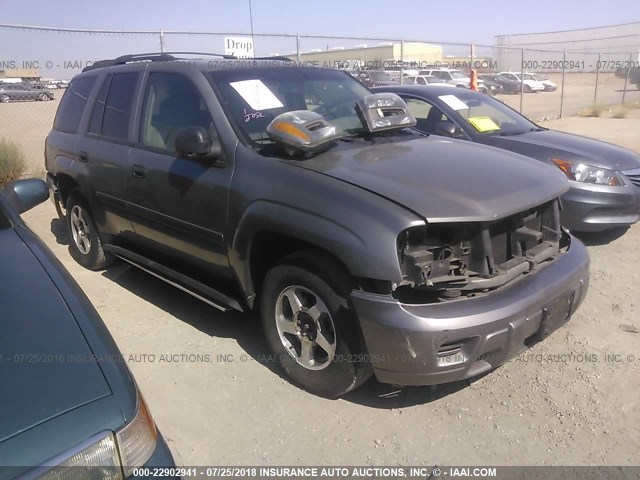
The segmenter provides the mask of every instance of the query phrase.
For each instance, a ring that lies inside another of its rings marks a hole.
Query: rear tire
[[[114,262],[114,257],[103,250],[101,240],[97,228],[89,210],[88,205],[78,190],[74,190],[69,195],[66,206],[66,220],[69,239],[69,250],[71,255],[79,264],[88,269],[93,270],[98,270],[106,268]]]
[[[261,319],[266,339],[276,361],[295,384],[314,394],[329,398],[337,398],[356,388],[370,378],[372,371],[358,322],[349,309],[347,299],[351,290],[350,277],[333,258],[319,251],[310,250],[286,257],[269,271],[265,277],[260,300]]]
[[[39,93],[38,99],[41,101],[48,101],[49,99],[48,95],[44,94],[46,93],[41,93],[40,95]]]
[[[0,96],[0,103],[9,103],[11,99],[10,98],[8,95],[3,95],[5,94],[1,95]]]

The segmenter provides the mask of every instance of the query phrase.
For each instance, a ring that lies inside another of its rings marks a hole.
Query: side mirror
[[[2,193],[5,195],[9,202],[19,215],[48,200],[49,196],[49,190],[47,185],[42,179],[23,179],[10,182],[2,189]]]
[[[439,121],[436,127],[436,134],[452,137],[456,134],[456,126],[452,122],[446,121]]]
[[[177,135],[175,141],[175,147],[176,151],[180,156],[188,158],[217,159],[222,155],[222,147],[220,142],[217,138],[212,139],[209,133],[205,128],[199,127],[187,127],[180,130]]]

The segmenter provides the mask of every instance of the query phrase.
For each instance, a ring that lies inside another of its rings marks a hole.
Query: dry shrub
[[[0,188],[9,182],[22,176],[25,169],[24,155],[20,147],[15,143],[2,137],[0,140]]]

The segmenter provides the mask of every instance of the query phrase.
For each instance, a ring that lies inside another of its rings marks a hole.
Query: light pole
[[[249,5],[250,23],[251,35],[253,41],[254,37],[253,21],[252,14],[252,2],[253,1],[249,0]]]

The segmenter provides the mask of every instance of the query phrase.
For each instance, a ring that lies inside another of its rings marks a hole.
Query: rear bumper
[[[561,216],[563,226],[570,230],[584,232],[600,231],[617,227],[630,225],[640,220],[640,188],[630,183],[620,187],[613,187],[581,183],[572,181],[570,190],[562,198],[562,204],[563,208]]]
[[[581,304],[587,292],[589,260],[585,246],[572,236],[569,249],[553,262],[499,290],[477,298],[433,304],[419,305],[402,304],[390,296],[354,291],[351,296],[352,305],[359,319],[375,374],[380,382],[403,385],[424,385],[446,383],[476,376],[491,370],[517,355],[564,324]]]

